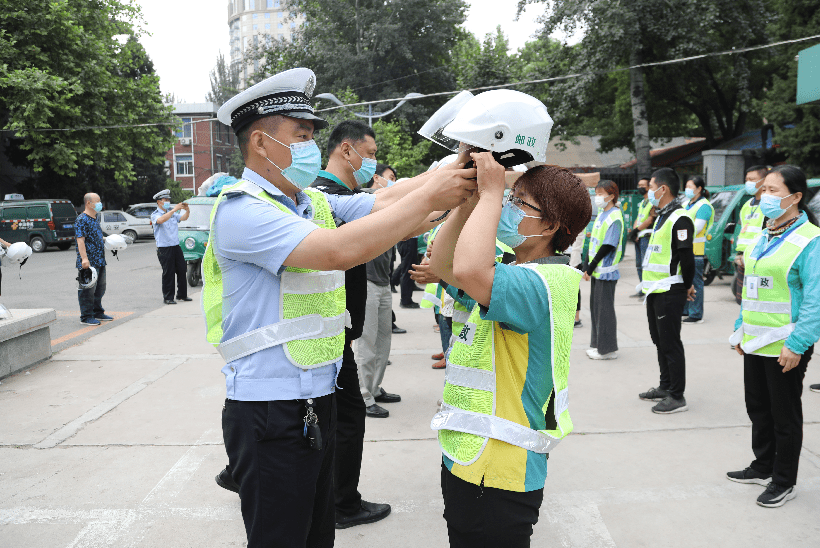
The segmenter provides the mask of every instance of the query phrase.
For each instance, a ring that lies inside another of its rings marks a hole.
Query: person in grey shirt
[[[381,386],[388,360],[391,345],[392,329],[392,297],[390,287],[390,273],[391,249],[366,264],[367,282],[367,297],[362,335],[356,343],[355,360],[358,366],[360,388],[365,402],[367,416],[375,418],[387,418],[390,412],[377,403],[392,403],[402,401],[399,395],[387,393]]]

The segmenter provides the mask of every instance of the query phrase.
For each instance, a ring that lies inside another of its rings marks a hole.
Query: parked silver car
[[[138,218],[119,210],[104,210],[99,214],[101,228],[105,235],[118,234],[128,237],[134,242],[139,238],[149,238],[153,237],[153,230],[150,219],[142,218]]]

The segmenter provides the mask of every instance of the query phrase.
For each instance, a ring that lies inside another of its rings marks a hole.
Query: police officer
[[[174,205],[170,204],[170,191],[166,188],[153,196],[159,208],[151,214],[152,223],[157,249],[157,255],[162,268],[162,290],[165,304],[175,304],[173,287],[175,274],[177,282],[177,300],[186,301],[193,300],[187,296],[186,273],[186,264],[182,250],[179,244],[178,227],[179,222],[187,220],[190,213],[189,205],[185,202]]]
[[[209,242],[203,261],[203,302],[209,343],[215,344],[224,359],[227,395],[222,416],[223,435],[229,462],[226,478],[237,484],[249,548],[274,546],[293,547],[333,546],[335,514],[332,485],[336,422],[335,384],[342,362],[345,337],[345,270],[375,258],[403,238],[423,232],[442,211],[461,205],[475,188],[475,169],[452,168],[426,174],[371,194],[333,195],[308,188],[321,169],[321,154],[313,139],[314,130],[326,128],[327,122],[314,115],[310,100],[317,80],[311,70],[298,67],[273,76],[231,98],[218,110],[218,119],[235,130],[246,167],[238,184],[223,189],[212,211]],[[337,229],[334,217],[345,222]]]
[[[680,338],[681,318],[685,302],[694,300],[693,278],[695,269],[693,252],[694,224],[676,200],[680,186],[680,178],[672,168],[662,168],[653,173],[649,186],[648,199],[657,210],[657,217],[643,263],[643,281],[637,286],[646,296],[647,314],[651,338],[657,349],[660,372],[660,385],[638,395],[642,400],[659,402],[651,410],[656,413],[667,414],[688,411],[684,396],[685,382],[685,359],[684,348]]]
[[[770,220],[764,230],[746,248],[743,261],[747,268],[742,295],[741,311],[735,325],[737,330],[730,340],[744,360],[745,407],[752,424],[752,447],[755,459],[745,470],[728,472],[727,479],[742,483],[766,485],[766,489],[757,499],[757,505],[777,508],[796,496],[796,482],[803,435],[802,391],[806,368],[820,334],[820,283],[816,274],[820,268],[820,231],[813,216],[806,210],[807,184],[805,174],[796,166],[784,165],[773,168],[761,186],[760,210]]]

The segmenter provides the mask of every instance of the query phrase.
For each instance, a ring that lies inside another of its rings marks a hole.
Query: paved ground
[[[152,311],[63,351],[44,365],[1,381],[0,396],[0,545],[12,547],[129,547],[244,546],[244,533],[237,496],[216,486],[212,478],[226,462],[219,424],[224,388],[219,357],[203,340],[203,325],[195,302]],[[533,546],[586,548],[635,547],[743,547],[766,545],[812,547],[820,545],[820,395],[806,391],[803,398],[806,423],[797,498],[779,510],[762,509],[753,502],[763,488],[732,483],[724,479],[725,471],[745,467],[751,459],[749,423],[744,411],[741,360],[726,343],[737,310],[726,283],[707,288],[706,324],[684,327],[688,364],[687,413],[665,416],[652,414],[636,393],[657,384],[657,367],[641,303],[627,297],[635,280],[634,270],[625,267],[626,278],[616,295],[621,359],[595,363],[584,356],[589,328],[577,329],[572,358],[570,410],[577,430],[552,453],[541,516],[533,537]],[[395,337],[384,387],[403,396],[402,403],[390,405],[389,419],[368,419],[361,489],[366,499],[393,504],[393,514],[380,523],[337,532],[337,547],[383,546],[408,547],[448,545],[439,486],[439,449],[428,425],[443,384],[443,372],[430,369],[430,354],[438,349],[430,312],[396,308],[399,324],[411,332]],[[820,382],[817,367],[810,367],[807,382]]]
[[[154,239],[141,239],[120,254],[119,261],[106,251],[107,269],[107,290],[102,302],[106,312],[114,317],[115,321],[96,327],[85,326],[79,323],[79,308],[77,300],[77,271],[75,267],[76,251],[74,247],[66,251],[50,248],[43,253],[33,254],[21,271],[14,267],[3,267],[2,294],[0,302],[8,308],[54,308],[57,312],[57,321],[51,325],[52,350],[56,352],[79,343],[94,335],[114,327],[164,305],[161,292],[161,268],[157,259]]]

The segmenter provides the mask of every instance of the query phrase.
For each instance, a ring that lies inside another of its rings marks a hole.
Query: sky
[[[229,59],[227,18],[228,0],[134,0],[142,9],[144,21],[144,30],[151,34],[142,36],[141,41],[152,60],[160,79],[162,93],[173,93],[177,102],[203,102],[210,88],[209,75],[215,64],[219,51]],[[514,21],[518,0],[466,0],[470,6],[465,27],[480,39],[500,25],[509,40],[513,51],[523,46],[539,28],[536,18],[545,10],[543,5],[529,5],[518,21]]]

